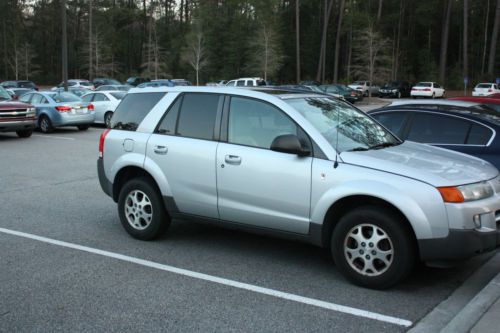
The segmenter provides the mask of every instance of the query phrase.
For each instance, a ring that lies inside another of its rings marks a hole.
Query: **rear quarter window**
[[[155,92],[153,93],[145,93],[127,94],[122,100],[115,111],[110,126],[113,129],[135,131],[144,118],[166,93],[164,92]]]

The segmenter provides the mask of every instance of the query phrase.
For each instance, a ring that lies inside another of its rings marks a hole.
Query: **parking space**
[[[98,141],[102,128],[93,127],[84,132],[70,129],[57,130],[49,136],[38,133],[28,139],[20,139],[13,135],[0,135],[1,158],[0,163],[0,202],[2,209],[0,224],[0,331],[96,331],[290,331],[397,332],[407,330],[410,323],[415,323],[446,298],[493,254],[479,256],[454,268],[436,269],[419,266],[407,281],[389,290],[377,291],[356,287],[345,280],[336,269],[327,251],[305,244],[179,221],[174,221],[168,233],[157,241],[143,242],[130,238],[120,225],[116,205],[99,187],[96,170]]]

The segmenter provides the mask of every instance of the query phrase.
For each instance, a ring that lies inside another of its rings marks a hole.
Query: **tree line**
[[[356,79],[378,82],[397,79],[410,81],[433,80],[452,88],[461,88],[466,76],[469,82],[493,81],[499,76],[499,50],[500,0],[222,0],[66,0],[68,47],[68,71],[71,78],[113,77],[123,80],[130,76],[142,76],[152,78],[185,78],[198,83],[248,76],[257,76],[279,83],[290,83],[306,80],[346,83]],[[1,44],[0,79],[30,79],[43,84],[52,84],[61,81],[62,0],[2,0],[0,4]]]

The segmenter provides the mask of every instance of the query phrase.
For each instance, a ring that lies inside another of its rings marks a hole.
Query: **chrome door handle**
[[[153,149],[153,151],[157,154],[163,155],[167,154],[168,150],[169,149],[165,146],[157,145],[155,145]]]
[[[241,163],[241,158],[240,156],[232,155],[226,155],[225,158],[225,162],[229,164],[236,165],[240,165]]]

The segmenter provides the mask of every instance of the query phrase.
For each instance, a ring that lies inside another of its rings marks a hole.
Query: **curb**
[[[449,331],[454,333],[463,332],[468,332],[476,323],[491,305],[495,300],[492,295],[488,295],[492,290],[487,287],[496,286],[492,283],[500,283],[500,276],[499,272],[500,262],[500,252],[497,252],[445,300],[438,304],[434,309],[421,319],[417,323],[408,333],[419,333],[440,332],[454,323],[459,322],[458,316],[470,306],[472,310],[470,313],[463,313],[469,316],[474,316],[474,318],[468,317],[466,320],[468,328],[462,327]],[[489,305],[480,310],[476,307],[472,308],[472,300],[478,300],[483,303],[478,304],[486,304],[490,302],[482,297],[490,297],[493,299]],[[497,284],[496,288],[500,289]]]
[[[500,273],[498,273],[494,279],[490,281],[486,287],[481,290],[446,326],[441,332],[444,333],[464,333],[469,332],[497,300],[500,299]]]

